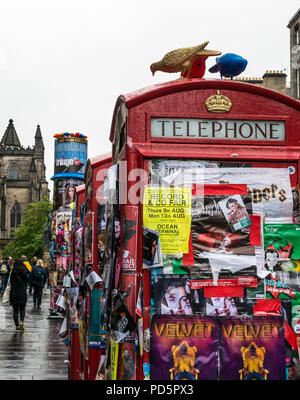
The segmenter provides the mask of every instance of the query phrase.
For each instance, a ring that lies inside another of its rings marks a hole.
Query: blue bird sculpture
[[[232,78],[239,75],[240,74],[245,70],[248,63],[248,61],[240,56],[232,53],[226,53],[220,57],[216,58],[216,64],[210,68],[209,67],[209,72],[216,73],[216,72],[220,72],[221,78],[226,77]]]

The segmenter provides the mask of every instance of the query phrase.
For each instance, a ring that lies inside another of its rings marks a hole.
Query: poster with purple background
[[[214,380],[218,379],[218,359],[217,355],[219,332],[217,319],[204,316],[154,315],[152,320],[151,329],[150,373],[150,380],[179,380],[183,379],[194,380]]]
[[[226,317],[219,317],[220,327],[220,380],[285,380],[285,346],[284,337],[283,320],[281,316],[250,316],[246,318]]]

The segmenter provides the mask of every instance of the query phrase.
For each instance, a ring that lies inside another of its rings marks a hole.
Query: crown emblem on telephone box
[[[205,103],[206,107],[209,112],[220,113],[225,113],[230,111],[232,104],[229,98],[221,94],[220,90],[217,90],[217,91],[216,95],[211,96],[207,99]]]

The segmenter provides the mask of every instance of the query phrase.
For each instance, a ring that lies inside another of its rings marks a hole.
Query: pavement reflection
[[[3,304],[0,299],[0,333],[1,337],[0,346],[0,380],[68,380],[68,349],[61,341],[58,336],[62,321],[62,319],[48,319],[49,313],[49,293],[43,295],[43,300],[41,310],[33,310],[32,296],[28,296],[25,319],[25,331],[22,333],[15,330],[12,314],[12,307],[8,304]]]

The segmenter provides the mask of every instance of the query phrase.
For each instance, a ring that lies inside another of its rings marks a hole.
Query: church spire
[[[40,125],[37,125],[37,127],[35,135],[35,140],[34,153],[34,157],[43,158],[44,156],[44,145],[42,136],[40,128]]]
[[[8,126],[4,134],[0,143],[0,147],[3,148],[21,148],[21,144],[18,137],[17,133],[14,126],[12,118],[11,120],[10,118]]]

